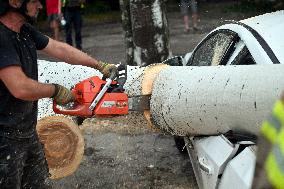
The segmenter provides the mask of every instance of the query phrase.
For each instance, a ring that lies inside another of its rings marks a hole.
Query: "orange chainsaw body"
[[[53,108],[54,112],[60,114],[76,116],[85,117],[99,116],[103,116],[121,115],[128,114],[128,96],[122,91],[117,91],[115,90],[117,86],[117,81],[112,81],[111,85],[92,111],[89,108],[91,104],[106,83],[106,81],[101,79],[97,76],[95,76],[82,81],[74,86],[72,92],[77,100],[72,107],[67,109],[59,109],[54,101],[53,104]]]

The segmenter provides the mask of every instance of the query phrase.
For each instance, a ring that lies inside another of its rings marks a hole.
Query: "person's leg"
[[[197,24],[198,20],[198,16],[197,13],[193,13],[195,14],[192,14],[193,25],[193,29],[196,30],[198,30]]]
[[[191,8],[192,14],[193,28],[194,30],[198,30],[197,26],[198,20],[198,15],[197,6],[197,2],[195,0],[191,0]]]
[[[82,18],[80,10],[77,10],[73,13],[75,14],[74,17],[74,24],[75,34],[76,48],[80,50],[82,50],[82,39],[81,34],[82,22]]]
[[[59,25],[58,20],[55,25],[56,25],[55,28],[54,32],[55,40],[59,41],[60,40],[60,36]]]
[[[189,21],[188,12],[188,8],[190,4],[189,5],[189,0],[181,0],[180,3],[180,7],[181,13],[183,16],[183,20],[184,24],[185,32],[188,32],[189,30]]]
[[[0,188],[3,189],[21,189],[21,183],[23,171],[23,167],[26,157],[25,149],[22,145],[22,144],[14,140],[10,139],[0,136]]]
[[[72,15],[73,13],[71,11],[65,10],[65,17],[66,23],[65,27],[66,43],[67,43],[72,46],[73,42],[72,41],[72,19],[73,15]]]
[[[189,30],[189,19],[188,15],[186,15],[182,18],[184,19],[184,23],[185,31],[188,32]]]
[[[55,17],[55,24],[54,35],[56,40],[59,41],[60,39],[60,32],[59,28],[60,24],[60,19],[58,14],[56,14]]]
[[[22,189],[49,189],[51,188],[51,184],[49,178],[48,179],[49,174],[47,162],[45,158],[45,153],[44,155],[43,147],[39,140],[37,136],[35,136],[31,141],[30,145],[28,149],[28,154],[24,169],[24,173],[22,183]]]
[[[59,41],[60,37],[59,36],[59,25],[58,20],[55,20],[55,19],[51,21],[50,24],[51,29],[52,27],[53,33],[53,38],[58,41]]]

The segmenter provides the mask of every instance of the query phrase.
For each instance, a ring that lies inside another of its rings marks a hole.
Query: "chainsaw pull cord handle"
[[[106,79],[106,83],[102,89],[93,101],[89,107],[89,110],[92,111],[93,111],[93,110],[101,99],[106,92],[109,87],[114,79],[117,77],[118,73],[116,69],[115,69],[111,71],[110,77]]]

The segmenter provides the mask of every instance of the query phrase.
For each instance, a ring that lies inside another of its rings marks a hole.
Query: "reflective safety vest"
[[[268,120],[264,121],[261,128],[261,132],[268,141],[272,144],[272,148],[266,160],[265,165],[265,170],[269,181],[272,186],[277,189],[284,189],[284,102],[283,102],[279,100],[275,104],[273,108],[272,114],[270,116]]]

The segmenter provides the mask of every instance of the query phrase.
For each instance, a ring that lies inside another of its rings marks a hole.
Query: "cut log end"
[[[162,64],[154,64],[147,67],[144,73],[144,75],[142,83],[142,95],[148,95],[152,94],[153,84],[157,76],[160,72],[160,71],[169,66],[170,65]]]
[[[40,140],[44,145],[44,150],[45,154],[48,164],[50,174],[52,179],[57,179],[65,177],[70,175],[75,172],[79,165],[82,159],[84,150],[84,140],[79,128],[72,120],[66,117],[60,116],[49,116],[51,117],[46,117],[38,121],[37,130]]]
[[[153,123],[151,121],[151,114],[149,110],[145,110],[143,113],[145,119],[146,119],[148,127],[155,132],[159,132],[161,130],[159,129],[153,125]]]

